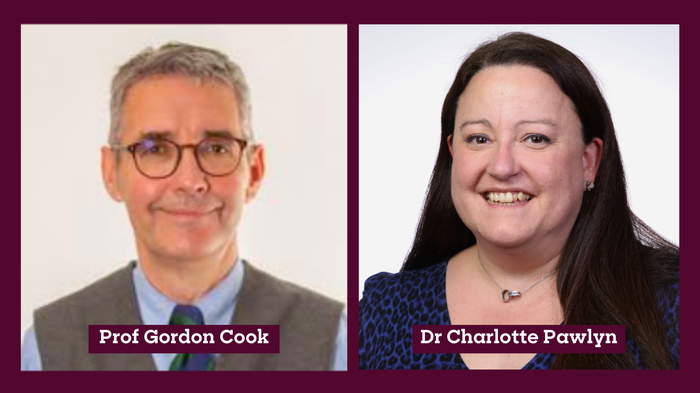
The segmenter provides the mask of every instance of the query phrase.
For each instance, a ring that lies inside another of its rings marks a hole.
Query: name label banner
[[[279,325],[88,325],[89,353],[279,353],[280,343],[280,330]]]
[[[414,325],[412,332],[412,348],[414,353],[626,353],[625,325]]]

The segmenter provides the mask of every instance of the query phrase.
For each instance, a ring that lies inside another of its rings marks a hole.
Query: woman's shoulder
[[[446,272],[447,260],[418,270],[403,271],[396,273],[381,272],[370,277],[365,281],[363,293],[363,298],[374,296],[383,297],[404,294],[404,295],[413,290],[417,289],[430,287],[432,282],[444,280],[445,270]]]
[[[670,349],[674,364],[674,368],[677,368],[678,357],[679,353],[679,297],[680,293],[679,288],[679,280],[677,279],[674,281],[667,282],[656,294],[662,321],[667,329],[667,344]]]
[[[651,248],[647,250],[648,256],[647,260],[651,268],[653,287],[661,317],[663,322],[669,329],[669,335],[673,334],[670,330],[677,329],[679,318],[679,286],[680,282],[679,255],[678,250],[665,248],[655,249]]]
[[[655,285],[655,293],[659,311],[666,335],[666,345],[671,357],[671,366],[674,370],[679,368],[679,303],[680,305],[679,277],[676,272],[675,277],[668,277]],[[637,354],[637,360],[639,364],[640,359]]]
[[[360,337],[359,342],[360,369],[410,368],[417,365],[421,368],[435,367],[436,354],[420,354],[416,356],[411,352],[412,326],[418,324],[428,325],[449,324],[445,295],[445,276],[447,261],[423,268],[391,274],[386,272],[375,274],[366,280],[359,308]],[[453,360],[453,356],[449,353],[449,366],[460,367]],[[422,365],[424,358],[428,360],[429,366]]]
[[[673,281],[666,282],[656,290],[656,295],[659,307],[666,315],[672,314],[677,316],[679,309],[679,278]]]
[[[679,317],[679,286],[680,282],[679,277],[679,259],[676,254],[675,258],[668,258],[656,264],[653,274],[654,290],[656,298],[663,322],[668,326],[677,325]]]

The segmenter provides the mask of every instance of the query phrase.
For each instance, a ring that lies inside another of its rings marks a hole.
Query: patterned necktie
[[[170,371],[212,371],[215,367],[215,359],[213,354],[194,354],[186,353],[184,354],[177,354],[170,365]],[[203,315],[197,307],[188,305],[177,305],[173,311],[170,321],[170,325],[204,325]]]

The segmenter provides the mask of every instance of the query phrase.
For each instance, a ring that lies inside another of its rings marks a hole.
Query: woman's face
[[[551,77],[537,69],[526,66],[515,65],[490,67],[482,70],[473,77],[458,101],[454,133],[447,140],[453,159],[451,182],[452,197],[457,211],[465,225],[472,230],[480,244],[485,242],[498,247],[534,246],[538,249],[547,248],[554,256],[560,252],[572,228],[580,208],[586,180],[594,181],[602,149],[602,141],[597,138],[587,146],[583,141],[581,123],[570,100]]]

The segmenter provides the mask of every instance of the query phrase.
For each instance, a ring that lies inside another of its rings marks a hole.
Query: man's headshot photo
[[[347,123],[347,34],[345,26],[249,26],[22,26],[22,197],[22,259],[21,264],[22,370],[347,370]],[[172,354],[168,353],[91,353],[88,344],[89,325],[182,325],[279,325],[279,353]]]

